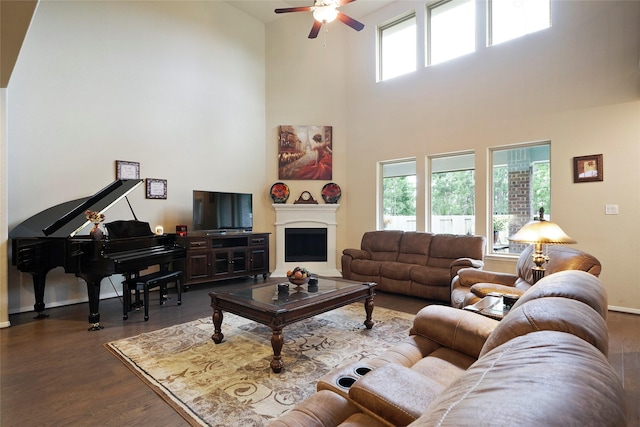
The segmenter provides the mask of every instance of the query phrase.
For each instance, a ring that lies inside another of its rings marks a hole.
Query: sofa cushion
[[[546,252],[549,257],[549,261],[544,265],[547,275],[566,270],[578,270],[585,271],[597,277],[601,271],[601,265],[598,259],[589,254],[573,248],[569,246],[557,245],[547,245]],[[529,283],[533,283],[533,276],[532,269],[534,266],[532,255],[534,250],[534,245],[528,245],[520,255],[516,267],[517,274]]]
[[[583,340],[567,333],[555,331],[540,331],[516,338],[496,348],[475,363],[437,398],[427,410],[411,427],[476,425],[497,427],[530,426],[625,426],[625,393],[615,371],[602,353]]]
[[[553,296],[562,297],[576,300],[585,303],[598,312],[605,320],[608,312],[608,300],[605,289],[596,276],[579,270],[567,270],[548,275],[541,279],[520,298],[513,308],[517,308],[518,306],[534,299]],[[472,290],[476,285],[471,288]]]
[[[484,244],[485,240],[483,236],[452,235],[450,234],[435,234],[432,239],[430,248],[428,265],[433,267],[446,268],[450,268],[451,262],[459,258],[471,258],[479,260],[484,260]]]
[[[373,231],[371,232],[366,232],[363,236],[361,244],[361,249],[370,253],[372,260],[381,261],[396,261],[397,259],[400,243],[403,233],[402,231]]]
[[[368,276],[379,276],[381,263],[377,261],[360,259],[356,259],[351,262],[351,272],[354,274]]]
[[[440,347],[413,365],[411,369],[419,373],[428,377],[444,386],[448,386],[454,380],[465,372],[477,359],[455,350],[444,347]]]
[[[400,242],[399,252],[397,260],[402,263],[422,265],[427,265],[433,234],[420,232],[405,232]]]
[[[396,280],[404,280],[409,281],[411,278],[410,274],[412,269],[415,265],[398,262],[381,262],[380,265],[380,275],[383,277]]]
[[[515,337],[522,336],[532,332],[547,330],[561,331],[577,336],[599,349],[605,356],[608,351],[608,332],[606,322],[590,306],[578,301],[560,297],[547,297],[532,300],[511,310],[499,323],[487,339],[480,353],[480,357],[493,349]]]
[[[450,288],[451,278],[451,274],[449,268],[438,268],[431,266],[412,266],[410,273],[410,277],[413,282],[435,286],[441,286]]]

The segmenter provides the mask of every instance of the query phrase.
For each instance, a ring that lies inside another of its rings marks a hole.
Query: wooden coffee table
[[[316,285],[304,285],[300,287],[288,283],[285,278],[280,284],[260,285],[242,290],[227,292],[213,292],[209,293],[213,310],[214,333],[211,339],[217,344],[221,343],[224,337],[221,328],[223,320],[223,311],[227,311],[270,327],[272,331],[271,342],[274,354],[270,366],[275,373],[279,373],[283,368],[281,353],[283,345],[283,327],[313,316],[330,311],[357,301],[363,300],[366,317],[364,324],[370,330],[374,323],[371,319],[374,306],[375,283],[363,283],[334,278],[318,277]],[[287,283],[290,287],[286,293],[282,289]]]

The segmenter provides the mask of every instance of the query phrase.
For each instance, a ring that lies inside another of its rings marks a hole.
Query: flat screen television
[[[252,194],[210,191],[199,191],[193,190],[193,227],[195,231],[252,231],[253,224],[252,203]]]

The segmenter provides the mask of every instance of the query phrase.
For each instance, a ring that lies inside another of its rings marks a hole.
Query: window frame
[[[414,9],[410,11],[382,24],[377,27],[377,54],[378,58],[377,63],[377,81],[380,82],[391,80],[391,79],[409,74],[418,70],[418,57],[417,53],[418,45],[418,28],[417,15]],[[383,40],[385,31],[397,26],[404,24],[410,20],[414,20],[413,24],[415,31],[415,48],[413,54],[413,58],[415,62],[413,70],[394,75],[390,77],[384,77],[384,45]]]
[[[415,176],[416,184],[414,200],[416,203],[415,210],[416,208],[416,230],[417,228],[417,201],[418,197],[417,172],[417,160],[414,156],[409,158],[405,158],[383,161],[378,162],[378,177],[377,181],[378,187],[378,192],[376,229],[379,230],[385,230],[384,193],[384,179],[393,175],[385,176],[385,166],[397,165],[401,167],[402,164],[409,164],[413,163],[413,166],[406,166],[413,169],[413,174],[395,175],[396,176]]]
[[[521,252],[497,252],[502,249],[496,250],[493,238],[494,205],[495,200],[494,191],[494,153],[498,151],[532,148],[537,147],[548,146],[549,182],[549,206],[544,206],[546,215],[548,220],[551,212],[552,179],[551,175],[552,159],[552,140],[540,140],[493,147],[488,147],[487,160],[487,222],[486,227],[487,235],[488,255],[497,256],[502,256],[519,257]],[[538,208],[530,208],[531,212],[527,222],[532,220]],[[507,230],[506,236],[507,238],[518,230],[511,231]],[[529,162],[529,166],[541,162],[534,160]]]
[[[451,168],[448,172],[473,171],[474,180],[473,203],[473,208],[474,212],[470,230],[471,234],[476,234],[477,209],[476,207],[477,177],[476,175],[477,169],[475,164],[476,160],[476,154],[474,150],[465,151],[428,156],[428,175],[429,179],[428,192],[428,202],[426,215],[427,221],[427,230],[434,233],[433,214],[433,174],[438,173],[447,172],[434,169],[434,160],[452,159],[452,166],[457,162],[461,165],[467,164],[469,166]],[[458,157],[460,160],[453,160]]]
[[[496,0],[487,0],[487,9],[486,11],[487,19],[486,26],[487,24],[486,45],[487,47],[495,46],[514,40],[524,37],[524,36],[548,29],[552,27],[552,0],[547,0],[549,5],[548,18],[548,26],[546,27],[531,31],[526,31],[514,37],[508,39],[502,40],[496,43],[494,40],[494,14],[493,5]]]
[[[425,56],[426,66],[431,66],[441,64],[476,52],[477,48],[477,28],[479,16],[477,10],[476,0],[462,0],[464,1],[473,4],[474,9],[473,20],[474,27],[473,36],[473,48],[471,51],[456,55],[434,63],[432,58],[433,50],[432,18],[433,10],[459,0],[442,0],[432,3],[426,4],[425,9],[425,51],[426,49]]]

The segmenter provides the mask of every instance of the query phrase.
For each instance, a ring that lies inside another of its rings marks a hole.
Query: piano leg
[[[100,293],[100,288],[101,280],[107,276],[102,275],[84,274],[80,274],[79,276],[84,279],[87,284],[87,289],[88,293],[90,314],[87,319],[92,326],[87,330],[92,331],[103,329],[103,326],[99,325],[100,319],[99,307]]]
[[[37,272],[32,272],[32,276],[33,282],[35,299],[34,310],[36,313],[35,319],[41,319],[49,317],[49,315],[44,313],[45,308],[44,299],[45,283],[46,275],[48,271],[39,271]]]

